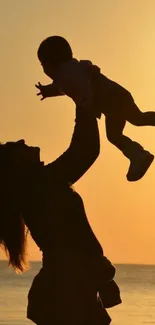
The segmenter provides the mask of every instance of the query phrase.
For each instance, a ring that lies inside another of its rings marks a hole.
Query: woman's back
[[[54,191],[48,187],[39,188],[36,183],[36,189],[33,190],[27,201],[24,216],[24,220],[30,231],[33,238],[42,251],[65,251],[69,253],[88,255],[98,255],[102,254],[102,249],[91,228],[88,222],[85,211],[83,202],[79,194],[70,187],[69,186],[61,187],[55,186]]]

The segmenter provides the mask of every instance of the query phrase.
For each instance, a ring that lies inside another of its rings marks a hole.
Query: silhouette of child
[[[42,100],[47,97],[66,95],[73,99],[76,105],[82,105],[94,111],[96,117],[100,118],[102,113],[105,115],[106,132],[108,140],[120,150],[131,161],[127,175],[127,181],[136,181],[142,178],[153,161],[154,155],[147,151],[139,144],[123,134],[123,130],[127,121],[136,126],[155,126],[155,112],[141,112],[135,103],[133,98],[129,92],[120,85],[109,79],[100,72],[100,68],[86,60],[79,61],[73,57],[72,49],[67,41],[63,37],[57,36],[51,36],[44,40],[40,45],[38,51],[38,57],[45,73],[48,76],[53,80],[53,83],[48,85],[43,85],[39,82],[36,86],[39,90],[38,95],[42,95],[41,101]]]

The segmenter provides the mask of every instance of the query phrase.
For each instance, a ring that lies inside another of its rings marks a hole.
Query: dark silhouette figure
[[[108,259],[103,255],[103,251],[88,222],[81,197],[72,189],[72,185],[86,172],[98,157],[100,148],[98,126],[94,114],[86,107],[77,107],[75,127],[70,146],[58,159],[47,165],[40,161],[40,151],[38,147],[31,147],[26,145],[24,139],[17,142],[10,142],[0,145],[1,198],[0,211],[0,245],[5,248],[11,266],[17,271],[23,271],[26,265],[25,257],[26,241],[25,227],[27,226],[34,240],[43,254],[43,267],[34,279],[28,295],[27,317],[38,325],[46,325],[51,324],[58,325],[62,324],[75,325],[106,325],[110,324],[111,319],[105,309],[121,303],[119,288],[114,281],[115,269]]]
[[[140,145],[123,134],[123,130],[127,121],[136,126],[155,126],[155,112],[141,112],[135,103],[133,98],[127,90],[117,83],[109,79],[104,75],[100,73],[100,69],[89,61],[84,60],[78,61],[73,56],[72,50],[68,42],[63,37],[57,36],[51,36],[44,40],[40,45],[38,52],[38,57],[43,67],[45,73],[53,80],[52,84],[44,86],[39,83],[36,86],[40,91],[38,95],[42,95],[42,99],[49,97],[57,96],[65,94],[73,99],[76,105],[85,105],[95,112],[96,117],[100,118],[102,113],[105,115],[105,120],[107,137],[110,142],[123,152],[124,155],[131,161],[127,175],[127,181],[136,181],[143,177],[154,159],[154,156]]]

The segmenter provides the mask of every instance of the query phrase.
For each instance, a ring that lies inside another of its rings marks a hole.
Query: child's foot
[[[140,152],[138,152],[138,156],[131,160],[131,161],[128,173],[127,174],[127,180],[131,182],[134,181],[136,181],[140,179],[144,176],[154,159],[154,155],[147,151],[143,150]]]

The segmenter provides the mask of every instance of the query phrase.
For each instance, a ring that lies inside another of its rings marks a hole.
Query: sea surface
[[[155,266],[145,265],[126,265],[121,264],[117,265],[116,264],[117,272],[116,280],[120,287],[123,303],[119,306],[108,310],[111,317],[112,317],[112,321],[111,325],[130,325],[155,324]],[[31,262],[31,269],[23,275],[17,275],[7,268],[7,263],[4,261],[0,261],[0,325],[32,325],[33,323],[27,320],[26,316],[27,294],[33,279],[41,267],[41,262]]]

